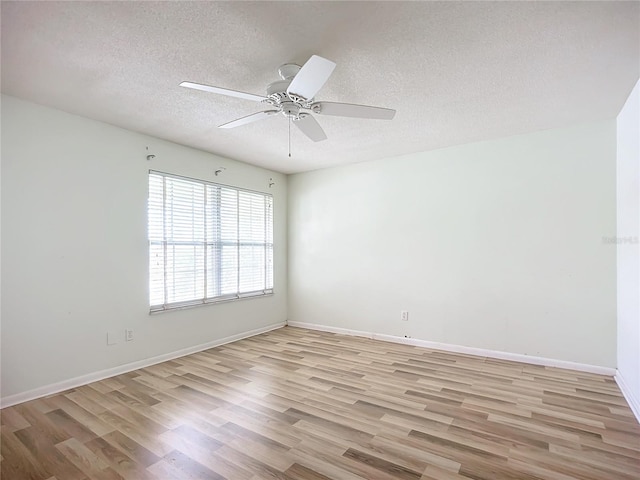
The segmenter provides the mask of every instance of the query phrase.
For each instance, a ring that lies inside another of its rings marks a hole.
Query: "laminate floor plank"
[[[0,475],[8,480],[181,480],[185,479],[274,480],[509,480],[640,480],[640,427],[613,378],[607,376],[442,351],[297,328],[287,327],[75,388],[0,411]]]
[[[74,438],[71,438],[56,445],[56,448],[73,464],[90,478],[98,480],[127,480],[114,470],[104,461],[96,455],[84,444]]]
[[[156,455],[120,431],[114,431],[107,434],[102,438],[112,446],[118,449],[137,463],[146,467],[160,461],[160,457]]]
[[[30,450],[28,442],[26,445],[12,432],[3,429],[0,433],[0,444],[2,452],[2,460],[0,463],[0,478],[21,478],[37,480],[49,478],[53,472],[49,471],[44,463],[38,457],[38,452]],[[41,435],[40,430],[36,435]],[[32,430],[36,427],[28,427]]]
[[[144,466],[137,464],[134,460],[102,438],[97,438],[84,444],[89,450],[121,476],[127,480],[152,480],[155,478],[147,472]]]
[[[4,430],[13,431],[24,429],[29,427],[32,425],[14,408],[8,408],[0,410],[0,424]]]
[[[83,472],[78,469],[63,456],[48,439],[33,427],[29,427],[15,432],[16,437],[25,445],[30,452],[36,453],[35,458],[49,474],[53,474],[62,479],[75,480],[83,480],[87,477]]]

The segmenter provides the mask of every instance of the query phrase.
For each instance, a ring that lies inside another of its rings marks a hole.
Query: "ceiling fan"
[[[268,85],[264,96],[223,88],[190,82],[182,82],[180,86],[193,89],[245,99],[270,105],[272,108],[262,111],[219,125],[219,128],[232,128],[251,123],[281,113],[292,121],[307,137],[316,142],[327,139],[323,129],[311,114],[390,120],[395,116],[395,110],[377,107],[333,102],[315,101],[314,97],[328,79],[337,65],[333,62],[317,55],[313,55],[302,67],[296,64],[284,64],[277,70],[281,79]]]

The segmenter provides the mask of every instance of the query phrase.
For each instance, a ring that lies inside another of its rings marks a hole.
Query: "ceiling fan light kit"
[[[262,111],[222,124],[218,128],[233,128],[250,123],[281,113],[296,125],[299,130],[314,142],[325,140],[327,137],[324,131],[312,114],[358,118],[391,120],[395,114],[395,110],[378,107],[332,102],[315,102],[314,97],[329,78],[336,66],[334,62],[314,54],[302,67],[296,64],[285,64],[279,67],[278,72],[281,79],[268,85],[264,96],[218,87],[190,82],[182,82],[179,86],[264,103],[273,108]]]

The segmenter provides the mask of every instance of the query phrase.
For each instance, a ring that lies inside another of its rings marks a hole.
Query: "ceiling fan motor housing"
[[[299,117],[301,106],[296,103],[290,101],[286,101],[281,104],[282,113],[287,117],[294,119],[298,119]]]
[[[285,116],[297,119],[300,117],[300,110],[304,108],[309,109],[313,99],[308,100],[296,95],[288,94],[287,90],[293,78],[297,74],[301,67],[293,64],[285,64],[280,67],[278,71],[282,79],[269,84],[266,90],[266,98],[265,102],[280,109]]]
[[[291,79],[287,80],[282,80],[276,81],[268,85],[266,91],[266,96],[270,99],[282,101],[289,98],[286,92],[288,87],[291,82]]]

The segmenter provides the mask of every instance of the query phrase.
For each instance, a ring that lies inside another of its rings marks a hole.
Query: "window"
[[[259,295],[266,295],[273,292],[273,199],[271,195],[150,171],[149,176],[148,229],[150,255],[150,312]]]

